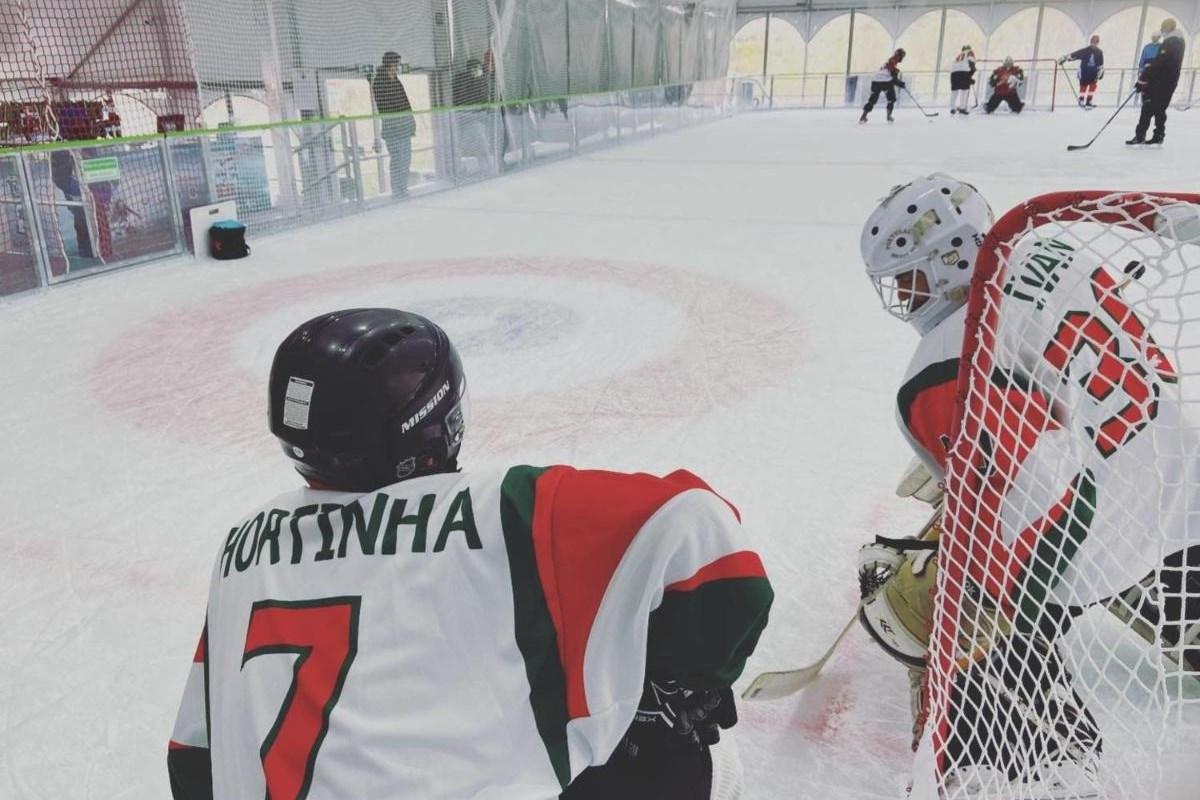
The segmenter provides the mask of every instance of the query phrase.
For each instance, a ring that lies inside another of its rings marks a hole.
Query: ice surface
[[[289,328],[317,311],[354,304],[397,305],[431,314],[459,341],[469,375],[473,411],[464,464],[567,462],[629,470],[693,469],[739,506],[763,553],[779,595],[770,626],[747,672],[806,664],[821,654],[855,608],[854,553],[873,534],[905,535],[924,522],[925,508],[892,495],[908,456],[892,419],[894,391],[917,337],[880,309],[857,256],[860,224],[890,185],[938,169],[976,183],[999,211],[1032,194],[1064,188],[1200,189],[1200,112],[1173,114],[1167,148],[1133,152],[1120,145],[1135,121],[1129,112],[1088,152],[1067,154],[1064,145],[1089,139],[1106,115],[1066,109],[1052,114],[924,120],[909,110],[860,128],[851,112],[783,112],[739,117],[350,219],[257,240],[250,260],[218,264],[179,260],[95,278],[0,304],[0,422],[5,456],[0,475],[0,798],[166,798],[165,746],[203,614],[209,564],[231,519],[298,481],[265,429],[265,373],[275,344]],[[907,680],[856,628],[817,684],[793,700],[742,706],[739,736],[751,798],[895,798],[908,762]]]

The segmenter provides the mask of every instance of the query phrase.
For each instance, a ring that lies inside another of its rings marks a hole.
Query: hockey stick
[[[938,116],[939,112],[927,112],[920,104],[905,85],[904,87],[901,87],[906,94],[917,108],[926,118],[930,118]]]
[[[1061,62],[1056,62],[1058,67],[1062,72],[1069,88],[1071,89],[1073,95],[1076,99],[1080,96],[1077,88],[1071,80],[1069,73]]]
[[[770,700],[777,699],[795,694],[815,682],[824,666],[858,619],[858,608],[847,622],[832,644],[818,661],[810,665],[794,670],[767,672],[759,674],[742,693],[742,698],[746,700]]]
[[[1085,144],[1079,145],[1068,145],[1067,150],[1071,152],[1089,148],[1107,128],[1125,107],[1139,92],[1135,88],[1129,95],[1120,105],[1109,119],[1104,124],[1092,139]]]

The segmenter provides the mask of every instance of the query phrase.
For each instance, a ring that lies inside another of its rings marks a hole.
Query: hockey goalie
[[[918,456],[899,493],[931,501],[937,510],[928,528],[912,539],[880,537],[860,551],[861,622],[883,649],[910,669],[915,749],[919,749],[914,797],[1099,798],[1136,788],[1112,773],[1109,762],[1131,761],[1105,742],[1127,743],[1118,697],[1150,664],[1170,663],[1179,677],[1200,674],[1200,523],[1190,516],[1200,505],[1200,428],[1188,421],[1176,367],[1122,293],[1145,268],[1141,260],[1109,264],[1092,245],[1104,231],[1026,229],[1004,245],[1004,260],[988,303],[969,321],[967,301],[973,269],[993,220],[991,209],[974,186],[937,173],[894,189],[867,220],[860,240],[867,271],[888,313],[911,324],[922,337],[898,391],[896,409],[901,430]],[[1111,655],[1079,654],[1067,645],[1075,625],[1097,628],[1096,613],[1155,652],[1130,665]],[[1153,704],[1187,703],[1160,682],[1150,689]],[[962,360],[964,330],[978,336],[971,363]],[[1092,679],[1087,687],[1077,676],[1083,665]],[[1100,702],[1119,706],[1095,714]]]

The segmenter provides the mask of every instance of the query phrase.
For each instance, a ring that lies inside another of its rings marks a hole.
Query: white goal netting
[[[950,458],[926,702],[928,716],[912,795],[933,798],[1112,798],[1181,800],[1200,796],[1200,416],[1200,195],[1074,191],[1035,198],[1004,215],[984,240],[972,284],[959,385],[958,431]]]

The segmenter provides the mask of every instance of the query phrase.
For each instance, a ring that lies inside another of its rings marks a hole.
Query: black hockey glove
[[[691,690],[671,680],[648,680],[645,684],[642,698],[632,724],[622,744],[633,757],[656,756],[682,750],[701,750],[718,742],[721,728],[731,728],[737,721],[736,707],[731,689],[711,690]]]
[[[902,80],[898,79],[895,82],[898,87],[902,88],[906,88],[906,82]]]

